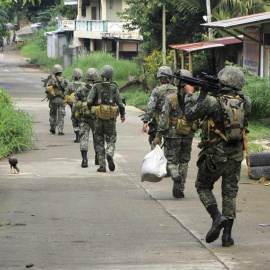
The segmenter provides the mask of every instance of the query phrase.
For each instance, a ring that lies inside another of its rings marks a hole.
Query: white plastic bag
[[[166,169],[167,165],[167,160],[164,155],[162,150],[159,145],[155,145],[157,146],[149,153],[145,156],[142,163],[141,180],[141,181],[158,182],[162,180],[166,174],[167,173]]]

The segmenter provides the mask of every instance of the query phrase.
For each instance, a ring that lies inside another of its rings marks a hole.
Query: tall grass
[[[0,158],[1,158],[10,154],[27,150],[33,149],[34,144],[33,141],[34,135],[35,137],[33,126],[33,119],[24,110],[20,110],[15,107],[11,100],[9,95],[5,91],[4,89],[0,88]]]
[[[108,53],[102,52],[95,52],[87,55],[78,57],[71,66],[64,70],[64,76],[70,79],[72,75],[72,71],[76,68],[80,68],[85,74],[88,68],[95,68],[99,71],[105,65],[111,65],[114,69],[114,73],[113,80],[117,82],[120,87],[127,83],[130,77],[134,77],[137,78],[140,74],[140,70],[137,65],[134,61],[119,59],[121,60],[116,60],[114,56]]]
[[[252,114],[250,118],[250,119],[255,120],[262,118],[269,118],[270,116],[270,90],[269,79],[267,78],[263,78],[249,74],[246,74],[245,79],[246,77],[246,83],[243,90],[244,94],[250,97],[252,101]]]

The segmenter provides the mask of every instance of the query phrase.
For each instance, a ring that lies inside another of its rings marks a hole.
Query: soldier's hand
[[[162,144],[161,143],[160,137],[155,137],[154,141],[153,142],[154,146]]]
[[[126,118],[125,117],[125,113],[122,117],[121,115],[121,121],[122,123],[125,122]]]
[[[142,132],[143,133],[147,133],[147,128],[148,124],[147,123],[143,123]]]

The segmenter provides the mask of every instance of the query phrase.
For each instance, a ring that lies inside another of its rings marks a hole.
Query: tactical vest
[[[169,122],[169,126],[176,126],[176,132],[178,135],[182,135],[186,136],[190,134],[191,131],[197,131],[198,127],[196,122],[190,122],[192,123],[187,122],[184,116],[182,117],[170,117]],[[177,106],[178,103],[179,105],[178,97],[177,93],[173,93],[168,96],[170,98],[172,105],[173,109],[176,110]]]
[[[245,128],[244,105],[244,100],[242,96],[236,95],[235,96],[231,95],[223,95],[216,98],[222,110],[223,118],[223,127],[218,128],[212,118],[207,118],[203,121],[202,130],[202,146],[210,145],[217,142],[221,140],[228,142],[235,142],[239,141],[243,139],[243,131]]]
[[[113,93],[116,85],[118,88],[118,85],[114,82],[111,81],[109,82],[96,83],[95,86],[97,90],[97,99],[96,106],[92,106],[91,108],[91,112],[93,116],[97,119],[108,120],[115,120],[119,114],[119,108],[113,103],[115,103],[113,99]],[[102,99],[102,84],[109,84],[110,88],[109,89],[109,104],[102,104],[104,103]]]
[[[50,79],[53,79],[54,83],[53,85],[50,85],[46,87],[46,93],[48,98],[50,99],[57,96],[62,97],[64,97],[64,90],[62,86],[61,85],[62,79],[63,81],[64,77],[60,77],[58,80],[54,75],[51,75]]]
[[[158,99],[155,110],[154,109],[153,115],[153,119],[154,117],[157,123],[158,121],[158,116],[160,113],[164,104],[164,103],[166,96],[164,98],[163,102],[160,100],[165,92],[166,92],[170,91],[168,90],[177,91],[177,88],[178,87],[170,85],[172,86],[159,86],[157,87],[158,91]]]

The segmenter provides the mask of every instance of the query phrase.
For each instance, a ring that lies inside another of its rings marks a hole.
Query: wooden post
[[[184,56],[184,52],[182,49],[181,54],[181,61],[182,59],[181,64],[181,68],[184,69],[185,67],[185,61]]]
[[[119,40],[117,40],[116,43],[116,60],[119,60]]]
[[[163,8],[162,23],[162,53],[163,65],[166,65],[166,15],[165,4],[163,4]]]
[[[189,70],[192,76],[193,76],[193,61],[192,54],[193,53],[189,52]]]
[[[177,63],[177,51],[178,50],[174,49],[174,70],[176,71],[178,66]]]

